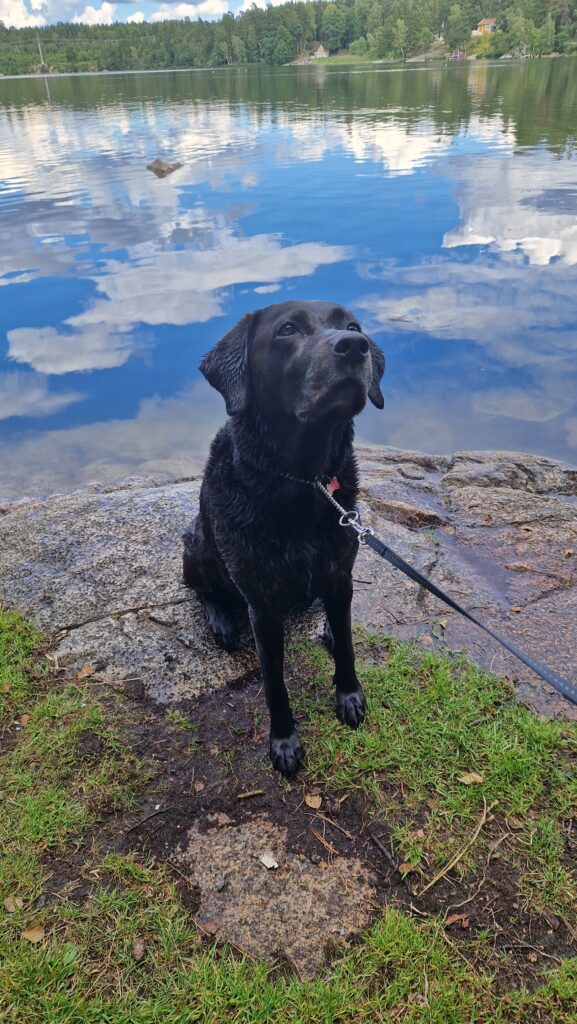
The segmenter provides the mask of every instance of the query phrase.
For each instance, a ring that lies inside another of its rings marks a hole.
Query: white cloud
[[[0,374],[0,419],[7,419],[11,417],[33,417],[50,415],[66,408],[70,405],[83,400],[84,396],[80,393],[71,391],[61,394],[49,394],[47,379],[37,374],[18,371]]]
[[[159,9],[152,14],[149,20],[153,22],[168,20],[179,20],[187,18],[193,20],[199,18],[216,18],[228,12],[229,4],[224,0],[202,0],[197,5],[184,2],[176,3],[164,3],[160,5]]]
[[[99,10],[88,4],[83,11],[72,18],[72,23],[77,24],[81,23],[89,25],[111,25],[115,21],[116,13],[116,4],[107,2],[103,2]]]
[[[546,266],[555,258],[569,265],[577,265],[577,224],[575,216],[575,168],[572,160],[544,161],[542,154],[524,153],[522,157],[512,157],[506,161],[487,159],[462,162],[459,169],[461,181],[457,191],[463,224],[445,234],[443,245],[448,248],[482,244],[504,253],[521,251],[532,265]]]
[[[381,267],[377,279],[387,282],[386,294],[374,293],[359,300],[357,304],[368,311],[375,324],[391,333],[410,331],[429,334],[442,339],[474,341],[507,365],[517,367],[553,365],[557,362],[574,360],[577,347],[574,313],[574,274],[560,264],[548,268],[528,267],[519,254],[497,261],[489,257],[479,257],[474,264],[454,263],[447,259],[438,259],[412,267]]]
[[[16,28],[41,26],[46,23],[44,16],[37,14],[32,14],[25,5],[24,0],[0,0],[0,20],[8,28]],[[32,10],[40,10],[45,4],[40,0],[40,2],[31,3]]]
[[[156,253],[147,264],[110,264],[98,279],[100,295],[83,313],[68,320],[67,324],[75,329],[96,328],[102,331],[130,332],[137,323],[183,325],[204,322],[223,314],[222,303],[226,288],[243,283],[276,282],[296,277],[309,277],[318,267],[346,259],[350,252],[344,247],[312,242],[283,247],[280,238],[272,235],[258,235],[239,239],[229,227],[214,230],[206,248],[196,251],[165,251]],[[15,332],[10,332],[8,337],[10,346]]]
[[[135,348],[135,340],[128,335],[116,333],[98,325],[94,325],[81,331],[60,332],[52,327],[36,328],[20,328],[9,332],[9,358],[19,363],[26,363],[39,372],[54,375],[96,369],[103,369],[121,366],[129,359]]]
[[[127,23],[140,24],[145,20],[143,12],[137,11],[126,18]]]
[[[0,446],[0,476],[3,498],[28,496],[59,491],[68,491],[92,481],[115,482],[128,476],[155,474],[168,478],[200,472],[204,465],[211,438],[226,416],[222,399],[206,382],[197,380],[169,399],[145,398],[134,418],[103,421],[59,430],[44,430],[40,433],[17,438],[11,443]]]

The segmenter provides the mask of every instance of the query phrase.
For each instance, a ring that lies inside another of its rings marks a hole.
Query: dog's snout
[[[369,344],[365,336],[357,332],[341,332],[338,337],[333,340],[332,345],[334,354],[346,361],[353,363],[361,362],[367,357],[369,350]]]

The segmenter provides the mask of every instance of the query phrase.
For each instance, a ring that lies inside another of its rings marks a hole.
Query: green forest
[[[444,0],[315,0],[251,9],[238,15],[226,14],[218,21],[173,21],[103,26],[63,23],[39,29],[7,29],[0,20],[0,74],[8,75],[47,72],[121,71],[254,64],[280,65],[309,57],[320,42],[331,54],[341,52],[370,60],[403,60],[432,50],[440,56],[459,48],[481,57],[499,57],[505,54],[530,57],[556,52],[566,54],[577,53],[577,0],[462,0],[461,4]],[[472,37],[471,32],[488,15],[496,20],[497,31],[488,36]]]

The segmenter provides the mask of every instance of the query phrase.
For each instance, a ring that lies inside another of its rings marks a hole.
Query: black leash
[[[361,524],[358,511],[347,511],[340,505],[322,482],[318,479],[314,481],[297,481],[303,483],[312,483],[336,509],[340,514],[339,522],[341,526],[350,527],[356,531],[361,542],[366,544],[379,555],[446,604],[488,634],[539,676],[546,681],[571,702],[577,705],[577,686],[565,679],[527,655],[509,641],[503,638],[481,622],[417,570],[375,536],[370,528]]]

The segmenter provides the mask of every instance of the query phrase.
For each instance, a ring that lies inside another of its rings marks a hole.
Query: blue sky
[[[140,22],[145,20],[153,22],[166,19],[195,18],[211,19],[220,17],[229,10],[235,13],[251,5],[253,0],[180,0],[173,2],[162,2],[158,0],[92,0],[91,4],[83,0],[0,0],[0,20],[8,27],[41,26],[53,24],[59,21],[81,22],[89,24],[107,24],[130,21]],[[254,0],[258,6],[265,8],[265,0]],[[285,0],[272,0],[273,3],[281,3]]]

